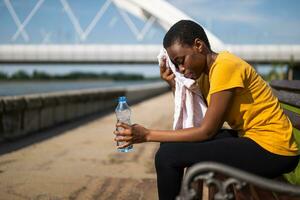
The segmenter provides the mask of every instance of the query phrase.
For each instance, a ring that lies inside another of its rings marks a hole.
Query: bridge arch
[[[166,1],[164,0],[140,1],[142,0],[113,0],[116,6],[127,11],[133,15],[145,21],[154,21],[162,27],[166,31],[175,23],[180,20],[184,19],[188,19],[196,21]],[[210,42],[212,49],[218,51],[224,49],[224,44],[221,40],[203,26]]]

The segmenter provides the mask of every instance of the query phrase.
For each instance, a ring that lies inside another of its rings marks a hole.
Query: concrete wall
[[[169,90],[168,86],[164,83],[154,83],[150,85],[135,86],[127,88],[102,89],[84,90],[33,95],[5,97],[0,98],[0,140],[11,140],[35,132],[67,122],[74,119],[107,110],[113,110],[117,104],[117,97],[126,95],[131,105],[142,100],[161,94]]]

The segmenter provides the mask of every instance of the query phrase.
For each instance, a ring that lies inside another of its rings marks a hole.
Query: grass
[[[287,181],[293,184],[300,185],[300,160],[298,164],[298,165],[292,172],[285,174],[284,175],[285,179],[287,179]],[[299,148],[300,146],[300,131],[294,127],[293,132],[295,136],[296,141],[298,145]]]

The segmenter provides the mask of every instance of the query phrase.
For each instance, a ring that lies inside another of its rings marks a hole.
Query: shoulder
[[[217,58],[215,63],[216,65],[231,66],[240,67],[245,65],[246,63],[243,59],[227,51],[226,51],[219,53],[219,54]]]
[[[241,73],[243,74],[247,72],[251,67],[248,63],[239,57],[227,51],[223,51],[225,52],[220,52],[215,62],[212,66],[209,73],[209,77],[212,78],[212,76],[223,76],[225,79],[226,75],[227,77],[237,73]]]
[[[215,62],[211,68],[209,74],[210,88],[210,92],[211,94],[217,92],[234,88],[244,88],[248,81],[249,73],[248,64],[240,58],[228,52],[223,52],[218,55],[218,56]]]

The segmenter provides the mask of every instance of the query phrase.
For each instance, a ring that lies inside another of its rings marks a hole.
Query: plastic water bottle
[[[127,98],[124,96],[120,96],[118,100],[118,105],[115,110],[116,115],[118,122],[122,122],[130,125],[130,121],[131,111],[127,103]],[[129,152],[133,150],[133,145],[131,145],[125,148],[118,148],[118,151],[121,152]],[[126,142],[117,142],[117,146],[119,146]],[[124,129],[119,127],[118,130],[122,129]]]

